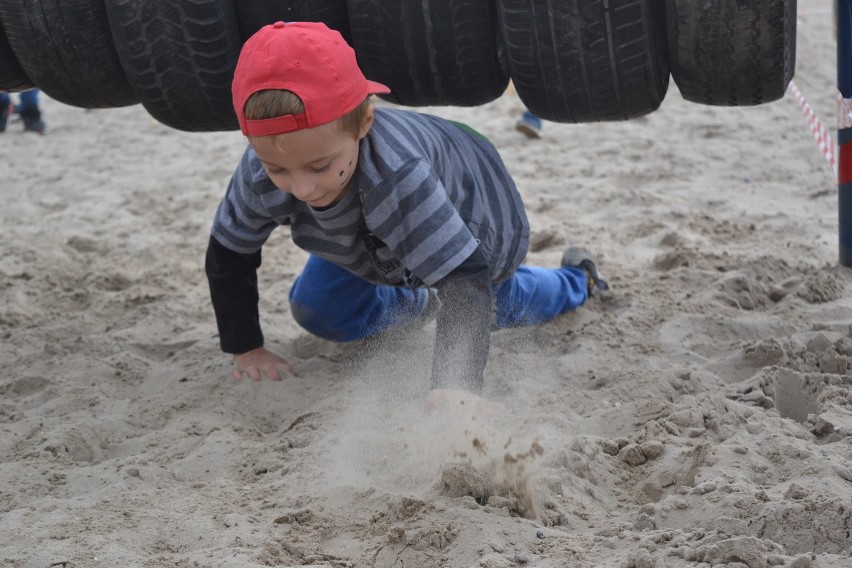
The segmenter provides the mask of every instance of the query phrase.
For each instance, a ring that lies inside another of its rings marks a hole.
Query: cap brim
[[[366,80],[370,94],[387,94],[391,92],[390,88],[380,83],[374,81]]]

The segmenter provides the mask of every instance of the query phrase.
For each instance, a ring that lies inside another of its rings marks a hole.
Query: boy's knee
[[[347,332],[334,322],[330,321],[324,317],[322,311],[305,304],[291,301],[290,305],[293,318],[300,326],[311,334],[330,341],[341,342],[349,341],[352,339],[347,336]]]
[[[317,311],[311,307],[301,303],[290,302],[291,312],[295,321],[304,329],[312,334],[328,340],[335,340],[329,332],[329,326],[323,322]]]

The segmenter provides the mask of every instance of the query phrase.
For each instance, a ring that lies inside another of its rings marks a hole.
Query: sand
[[[3,237],[0,253],[0,567],[95,566],[188,567],[323,566],[340,567],[540,567],[839,568],[852,565],[852,273],[838,265],[836,184],[793,96],[752,108],[716,108],[683,101],[673,83],[660,110],[629,122],[578,125],[546,124],[541,140],[528,140],[512,128],[523,106],[513,93],[482,107],[424,109],[469,123],[495,141],[524,195],[534,234],[528,263],[554,266],[567,243],[584,243],[597,251],[613,292],[538,328],[494,332],[484,394],[506,408],[490,416],[427,414],[424,404],[434,326],[345,346],[310,337],[291,320],[286,294],[306,257],[280,228],[264,251],[262,314],[269,346],[291,360],[299,375],[280,383],[232,380],[230,358],[220,352],[203,267],[209,225],[245,142],[238,133],[184,133],[159,125],[140,107],[86,111],[44,99],[47,135],[25,135],[15,123],[0,138]],[[831,15],[824,2],[801,0],[796,84],[828,127],[834,125],[836,94]]]

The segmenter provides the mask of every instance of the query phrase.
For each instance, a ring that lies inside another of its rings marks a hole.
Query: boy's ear
[[[374,113],[375,107],[371,103],[364,114],[362,123],[358,138],[359,140],[364,138],[367,134],[372,126],[374,119]]]

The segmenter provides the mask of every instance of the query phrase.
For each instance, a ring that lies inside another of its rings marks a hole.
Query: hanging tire
[[[7,33],[9,42],[21,66],[32,82],[52,98],[69,105],[85,108],[106,108],[132,105],[138,102],[123,72],[113,45],[102,0],[0,0],[0,17]]]
[[[779,99],[784,96],[795,69],[796,17],[796,0],[705,0],[699,4],[692,0],[666,0],[668,36],[672,78],[685,99],[702,104],[725,106],[757,105]]]
[[[390,87],[391,93],[381,98],[401,105],[416,106],[436,105],[477,106],[498,98],[508,86],[508,70],[501,56],[499,33],[496,24],[496,14],[492,2],[422,2],[418,0],[348,0],[347,5],[352,43],[362,70],[369,79],[380,82]]]
[[[13,51],[1,21],[0,22],[0,91],[13,92],[26,90],[35,86],[26,74]]]
[[[106,0],[107,14],[118,54],[128,80],[145,108],[158,121],[168,126],[184,131],[214,131],[239,129],[232,105],[230,86],[241,44],[237,20],[230,0]]]
[[[239,23],[243,42],[265,25],[281,21],[305,21],[325,23],[329,28],[339,31],[346,41],[351,44],[351,38],[345,0],[238,0],[234,3]]]
[[[525,0],[497,0],[503,37],[512,79],[518,94],[529,110],[541,118],[555,122],[572,123],[625,120],[652,112],[659,107],[666,94],[669,77],[664,9],[660,0],[568,0],[544,3]]]

